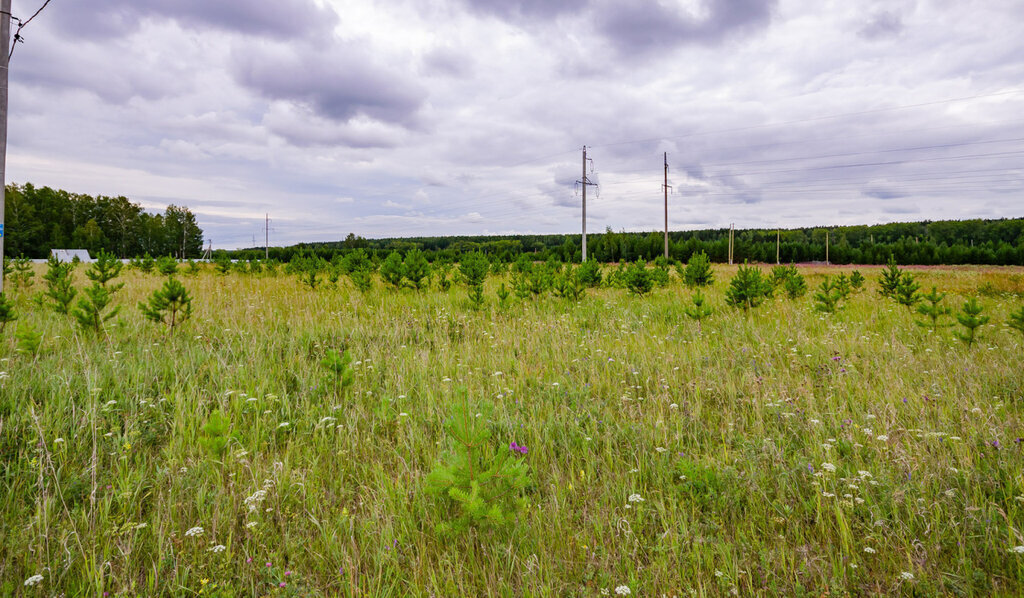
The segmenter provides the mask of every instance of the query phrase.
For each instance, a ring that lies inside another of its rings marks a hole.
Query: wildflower
[[[887,442],[890,438],[886,435],[880,435],[876,437],[876,441],[877,440],[881,442]]]
[[[37,584],[43,580],[43,576],[40,574],[36,574],[31,576],[24,581],[24,586],[28,587],[33,586]]]
[[[1009,552],[1017,554],[1024,554],[1024,545],[1018,545],[1020,546],[1016,546],[1009,549]]]
[[[259,523],[255,521],[251,521],[247,523],[246,524],[246,528],[250,529],[255,528],[258,524]]]
[[[514,440],[510,445],[510,450],[517,453],[522,454],[527,454],[528,450],[527,446],[522,445],[518,445]]]
[[[827,462],[823,462],[821,466],[822,466],[822,469],[831,473],[836,471],[836,466],[832,464]]]
[[[870,472],[863,470],[858,470],[858,475],[863,478],[867,479],[872,477],[872,475]]]
[[[281,428],[285,428],[290,426],[290,423],[288,422],[282,422],[276,427]]]
[[[656,447],[655,451],[659,453],[663,453],[668,452],[666,451],[668,450],[663,447]]]
[[[227,548],[223,545],[218,544],[208,549],[209,552],[218,553],[223,552]]]
[[[900,573],[900,578],[905,581],[912,581],[916,578],[915,577],[911,572],[907,572],[905,571]]]
[[[207,578],[202,578],[201,581],[201,585],[205,586],[206,585],[209,583],[209,579]]]
[[[204,529],[200,526],[196,526],[191,528],[185,532],[185,537],[193,537],[202,535],[204,533]]]
[[[628,502],[631,503],[637,503],[644,502],[644,500],[639,494],[633,493],[635,494],[631,494],[628,498]]]
[[[622,596],[630,595],[631,591],[629,587],[625,585],[621,585],[615,588],[615,594]]]

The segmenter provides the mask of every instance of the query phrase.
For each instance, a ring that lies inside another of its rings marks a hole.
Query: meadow
[[[642,298],[616,288],[589,289],[579,302],[549,295],[499,304],[494,294],[508,276],[487,278],[483,309],[471,308],[465,287],[394,290],[376,280],[370,292],[358,292],[347,279],[312,290],[290,275],[217,274],[211,266],[179,279],[193,296],[193,316],[173,331],[144,319],[136,305],[161,285],[164,277],[126,268],[113,302],[123,309],[97,336],[32,298],[42,289],[40,265],[31,289],[5,288],[19,315],[0,335],[0,595],[13,596],[1020,596],[1024,586],[1024,336],[1004,324],[1024,303],[1024,269],[1009,267],[911,268],[925,291],[935,284],[955,310],[975,295],[991,318],[972,347],[954,338],[952,325],[932,331],[915,323],[921,316],[876,292],[879,268],[862,267],[868,282],[833,315],[817,312],[811,294],[792,300],[780,295],[749,311],[726,306],[723,294],[737,267],[715,265],[715,283],[703,292],[714,312],[698,325],[683,313],[693,294],[676,278]],[[461,407],[490,438],[479,449],[514,464],[527,480],[503,525],[451,526],[459,505],[427,489],[428,474],[452,456],[451,424]],[[324,362],[348,350],[353,381],[345,386]],[[812,291],[826,275],[852,271],[852,267],[799,267]],[[42,334],[37,351],[19,351],[15,333],[26,326]]]

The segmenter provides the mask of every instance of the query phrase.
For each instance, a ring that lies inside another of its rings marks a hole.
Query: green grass
[[[818,314],[809,295],[794,302],[779,297],[747,313],[725,306],[724,290],[736,268],[720,267],[706,297],[715,312],[698,327],[683,314],[691,295],[677,280],[641,300],[617,289],[591,290],[579,305],[551,297],[498,308],[490,278],[485,310],[470,309],[464,285],[447,292],[376,289],[363,296],[347,285],[310,290],[293,277],[219,276],[210,269],[183,281],[195,300],[193,316],[172,335],[145,320],[135,305],[163,283],[162,277],[126,271],[115,303],[125,306],[102,338],[80,332],[71,319],[32,303],[30,291],[10,289],[20,312],[0,343],[0,595],[409,596],[594,596],[627,585],[634,596],[1019,595],[1024,591],[1024,556],[1010,550],[1024,544],[1024,354],[1021,334],[1003,327],[1008,313],[1022,306],[1020,268],[914,269],[923,289],[935,284],[955,309],[978,291],[991,321],[969,349],[946,328],[934,334],[916,325],[911,311],[875,294],[876,269],[862,268],[869,283],[834,315]],[[448,445],[442,427],[461,386],[475,402],[490,402],[494,443],[525,445],[534,483],[518,523],[509,529],[440,537],[433,529],[446,518],[446,506],[424,491],[424,480]],[[321,362],[328,349],[350,350],[356,366],[351,390],[338,393]],[[16,353],[15,330],[29,324],[44,335],[38,357]],[[204,430],[215,411],[229,421],[223,453]],[[811,287],[844,268],[801,269]],[[29,588],[22,583],[36,573],[44,580]]]

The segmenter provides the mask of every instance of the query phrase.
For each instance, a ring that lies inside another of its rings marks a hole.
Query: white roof
[[[56,257],[61,263],[72,262],[77,257],[82,262],[90,263],[94,261],[90,256],[87,250],[83,249],[51,249],[51,255]]]

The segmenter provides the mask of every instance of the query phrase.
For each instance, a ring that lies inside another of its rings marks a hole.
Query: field
[[[115,301],[123,311],[97,336],[31,299],[42,287],[40,266],[32,289],[7,289],[20,315],[0,335],[0,594],[34,596],[753,596],[1020,596],[1024,591],[1024,358],[1021,334],[1005,326],[1009,313],[1024,305],[1024,269],[971,267],[912,269],[925,291],[935,284],[955,310],[977,292],[990,320],[971,347],[953,338],[954,326],[927,331],[910,310],[876,293],[879,269],[862,268],[868,283],[835,315],[816,312],[810,294],[794,301],[779,296],[748,312],[725,305],[723,293],[736,267],[715,266],[716,284],[705,293],[714,313],[699,326],[682,313],[692,294],[677,280],[641,299],[621,289],[592,289],[579,304],[551,296],[499,306],[494,294],[501,279],[487,279],[485,308],[471,309],[462,284],[448,290],[355,290],[347,280],[312,291],[293,276],[219,275],[211,269],[179,278],[194,296],[194,315],[172,333],[144,319],[135,305],[163,283],[163,277],[125,269]],[[426,477],[454,446],[448,431],[460,404],[491,434],[488,447],[529,472],[523,499],[507,525],[438,531],[457,517],[455,501],[426,491]],[[322,363],[329,350],[349,350],[355,379],[345,388]],[[31,324],[43,337],[37,354],[18,352],[14,332]],[[812,292],[825,275],[851,268],[801,267]]]

